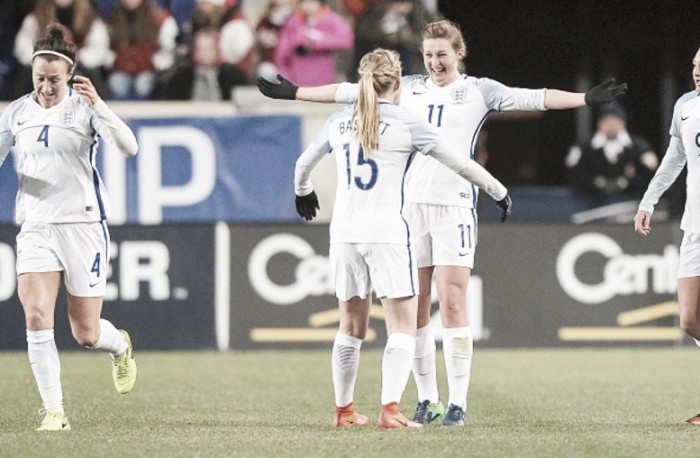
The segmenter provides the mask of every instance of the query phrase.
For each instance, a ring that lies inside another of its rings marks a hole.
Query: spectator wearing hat
[[[658,165],[658,158],[648,141],[641,137],[628,132],[626,123],[627,117],[625,109],[620,104],[612,103],[602,108],[598,118],[596,132],[586,144],[571,146],[565,161],[569,184],[594,207],[629,200],[640,200]]]
[[[311,86],[335,83],[337,79],[336,70],[336,56],[333,52],[352,49],[354,42],[354,34],[351,26],[342,16],[333,10],[321,0],[301,0],[297,11],[288,18],[281,30],[274,56],[274,63],[280,73],[297,85]]]

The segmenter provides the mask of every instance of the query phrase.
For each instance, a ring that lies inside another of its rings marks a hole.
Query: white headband
[[[39,55],[46,54],[48,54],[56,56],[65,59],[72,66],[74,65],[74,61],[67,56],[61,53],[49,50],[40,50],[35,52],[34,52],[32,56],[32,59]]]

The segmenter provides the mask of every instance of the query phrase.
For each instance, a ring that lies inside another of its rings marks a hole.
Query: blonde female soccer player
[[[52,24],[47,27],[47,35],[35,43],[32,61],[33,92],[9,104],[0,116],[0,165],[13,148],[19,185],[16,201],[16,222],[22,226],[17,238],[17,255],[18,295],[25,313],[29,360],[43,404],[40,414],[45,414],[39,431],[68,430],[72,429],[64,410],[60,373],[60,361],[54,338],[54,322],[55,304],[62,279],[66,286],[69,320],[73,336],[78,343],[88,348],[108,352],[112,358],[114,385],[119,393],[127,393],[134,387],[137,371],[129,335],[100,317],[108,268],[110,239],[106,221],[110,214],[105,189],[96,167],[98,136],[110,141],[126,155],[133,156],[138,151],[134,133],[101,100],[89,79],[74,75],[76,46],[66,41],[67,31],[62,25]],[[73,87],[68,85],[74,77]]]
[[[673,184],[683,169],[687,164],[687,194],[684,212],[681,221],[682,237],[678,274],[678,300],[681,329],[700,346],[700,48],[692,61],[692,73],[695,89],[682,95],[675,104],[670,127],[670,141],[666,152],[640,203],[634,222],[635,231],[646,236],[651,232],[651,219],[654,208],[662,194]],[[686,420],[687,423],[700,425],[700,413]]]
[[[381,410],[378,425],[384,428],[409,428],[422,426],[402,416],[399,405],[414,359],[418,290],[416,260],[413,248],[413,235],[404,216],[405,177],[410,168],[426,164],[412,164],[417,156],[430,156],[457,174],[482,188],[497,201],[504,220],[511,210],[506,188],[477,163],[448,146],[428,123],[408,111],[393,104],[399,93],[401,82],[401,65],[397,52],[378,49],[362,57],[358,72],[360,76],[357,104],[353,107],[347,106],[330,116],[314,141],[298,159],[295,172],[296,211],[308,221],[315,216],[319,203],[310,181],[311,171],[324,155],[331,152],[336,158],[338,180],[330,232],[330,258],[341,315],[340,324],[333,348],[332,368],[336,407],[333,422],[334,426],[365,426],[368,422],[367,416],[355,412],[354,386],[359,363],[360,346],[367,330],[372,286],[384,307],[388,338],[384,352],[382,366]]]
[[[452,175],[443,165],[419,156],[420,167],[413,167],[407,179],[406,191],[407,215],[417,244],[416,261],[418,265],[420,289],[416,341],[416,358],[413,369],[419,397],[414,420],[421,423],[441,422],[446,426],[464,426],[473,351],[473,337],[467,314],[466,297],[477,242],[476,187]],[[470,76],[464,73],[463,61],[467,55],[466,43],[458,27],[450,21],[444,20],[428,24],[423,31],[422,49],[424,64],[428,75],[404,76],[399,105],[408,109],[430,123],[451,146],[467,157],[473,157],[475,142],[481,127],[490,113],[497,111],[564,109],[610,102],[626,93],[626,84],[616,85],[614,80],[609,80],[584,94],[548,89],[533,90],[508,87],[494,80]],[[258,79],[258,86],[265,95],[276,98],[329,102],[334,101],[350,103],[357,98],[357,86],[348,84],[298,88],[280,76],[281,85]],[[447,413],[439,399],[436,375],[435,341],[430,320],[433,273],[435,278],[443,330],[443,349],[449,392]]]

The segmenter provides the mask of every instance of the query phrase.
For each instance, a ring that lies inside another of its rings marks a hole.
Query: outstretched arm
[[[545,92],[544,104],[546,109],[551,109],[556,110],[598,105],[611,102],[625,95],[627,91],[627,84],[623,83],[618,85],[613,77],[604,82],[594,87],[586,93],[576,93],[552,89],[547,89]]]
[[[288,100],[298,100],[314,102],[322,102],[326,103],[341,102],[341,100],[337,100],[336,95],[341,84],[332,84],[320,86],[306,87],[300,87],[285,78],[281,75],[277,75],[279,83],[269,81],[260,77],[256,78],[256,83],[261,93],[270,98]]]

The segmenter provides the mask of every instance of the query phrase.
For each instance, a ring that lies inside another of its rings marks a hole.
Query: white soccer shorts
[[[464,207],[414,203],[409,203],[404,206],[403,213],[409,224],[412,242],[416,245],[416,252],[418,267],[441,266],[459,266],[473,268],[475,251],[477,240],[477,221],[476,210]]]
[[[104,297],[109,261],[109,250],[110,237],[106,222],[49,224],[25,222],[17,236],[17,255],[16,270],[18,276],[24,273],[63,272],[66,289],[71,295],[79,297]]]
[[[695,277],[700,276],[700,234],[696,233],[691,233],[685,232],[681,243],[678,272],[678,278],[691,277]]]
[[[418,289],[417,270],[412,248],[406,245],[392,244],[365,244],[331,243],[329,255],[332,279],[334,278],[337,298],[346,302],[353,297],[366,298],[373,286],[378,298],[403,298],[417,295]]]

